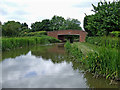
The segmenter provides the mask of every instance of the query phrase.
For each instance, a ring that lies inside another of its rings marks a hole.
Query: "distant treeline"
[[[88,31],[88,36],[96,36],[109,35],[110,33],[116,36],[120,36],[120,0],[114,0],[113,2],[109,2],[105,1],[104,2],[100,1],[97,6],[96,6],[92,4],[93,8],[93,10],[92,11],[96,14],[90,15],[86,15],[84,19],[84,28],[87,33]]]
[[[12,37],[16,36],[14,37],[19,36],[24,36],[23,34],[29,33],[32,32],[47,31],[62,30],[73,29],[82,30],[81,26],[80,28],[80,24],[81,24],[79,20],[75,19],[70,19],[72,18],[65,19],[61,16],[55,16],[57,15],[53,16],[51,20],[47,19],[45,19],[40,22],[41,21],[37,22],[31,24],[31,30],[28,26],[27,23],[22,23],[14,21],[9,21],[4,23],[3,26],[0,21],[0,26],[2,25],[2,30],[1,28],[2,32],[2,36],[7,36],[11,37],[12,35]]]

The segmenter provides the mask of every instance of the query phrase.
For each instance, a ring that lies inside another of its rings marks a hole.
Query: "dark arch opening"
[[[79,42],[80,40],[79,41],[80,35],[58,35],[58,39],[62,41],[62,42],[66,42],[67,40],[71,42],[71,43],[75,42]]]

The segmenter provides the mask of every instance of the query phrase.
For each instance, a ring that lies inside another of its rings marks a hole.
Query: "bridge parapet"
[[[58,35],[79,35],[80,36],[79,39],[80,42],[85,42],[85,38],[87,34],[87,32],[80,30],[61,30],[57,31],[48,31],[47,34],[49,36],[54,37],[58,39]]]

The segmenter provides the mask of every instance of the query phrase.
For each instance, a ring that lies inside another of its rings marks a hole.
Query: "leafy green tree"
[[[91,33],[95,31],[92,30],[93,28],[91,30],[88,24],[88,19],[91,19],[92,17],[92,15],[88,15],[87,17],[87,14],[84,18],[84,22],[83,26],[85,30],[88,34],[88,36],[90,36],[95,35]],[[90,20],[89,21],[90,23]],[[89,28],[89,29],[88,30],[88,28]]]
[[[51,28],[52,32],[54,30],[58,30],[63,29],[65,20],[63,17],[59,16],[55,16],[57,15],[53,16],[50,22],[51,22],[50,30]]]
[[[82,30],[82,28],[80,26],[81,23],[80,22],[78,19],[74,19],[68,18],[65,23],[66,29],[73,29]]]
[[[50,29],[50,20],[48,19],[44,19],[43,21],[42,19],[41,26],[42,29],[41,30],[45,31],[49,31]]]
[[[51,21],[51,26],[52,30],[61,30],[74,29],[82,30],[82,28],[80,27],[80,23],[81,24],[79,20],[75,19],[68,18],[66,21],[63,17],[57,16],[53,16],[52,20]]]
[[[5,36],[18,36],[20,31],[21,31],[21,26],[20,22],[10,21],[7,22],[2,25],[2,35]]]
[[[27,29],[28,29],[28,27],[27,22],[26,24],[25,22],[21,24],[21,26],[22,30]]]
[[[82,30],[82,28],[80,26],[80,21],[79,21],[76,19],[70,19],[70,18],[66,20],[62,17],[60,16],[55,16],[57,15],[53,16],[51,20],[47,19],[42,20],[42,22],[38,22],[32,23],[31,27],[33,32],[38,31],[53,31],[60,30],[75,29]]]
[[[34,32],[37,31],[41,31],[42,27],[42,26],[41,22],[34,22],[36,23],[32,23],[31,26],[32,30],[30,30]]]
[[[45,19],[43,20],[41,21],[43,22],[38,22],[32,23],[31,27],[33,32],[38,31],[49,31],[50,29],[51,24],[50,26],[50,20],[49,19]]]
[[[85,15],[84,22],[85,23],[84,26],[85,31],[87,31],[89,35],[95,36],[96,35],[109,35],[110,32],[115,31],[119,31],[120,29],[120,18],[119,20],[120,14],[120,1],[113,1],[112,3],[110,2],[105,1],[103,2],[100,1],[97,6],[96,6],[92,4],[93,8],[93,10],[91,10],[95,13],[94,15],[86,16]]]

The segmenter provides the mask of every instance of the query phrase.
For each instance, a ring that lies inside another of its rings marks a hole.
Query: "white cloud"
[[[91,9],[92,9],[92,5],[91,5],[92,3],[96,5],[100,0],[88,0],[90,1],[86,0],[1,0],[0,3],[0,20],[3,22],[5,22],[9,20],[13,20],[23,22],[27,22],[29,25],[30,27],[30,24],[35,22],[36,21],[40,21],[44,19],[51,19],[54,15],[63,16],[66,20],[68,17],[77,19],[81,21],[81,25],[83,28],[83,20],[85,15],[83,14],[86,13],[88,15],[92,14]],[[112,0],[106,0],[109,1],[114,1]],[[105,0],[101,0],[103,1]]]
[[[53,87],[58,88],[62,87],[67,88],[74,88],[72,87],[79,88],[86,88],[88,87],[86,83],[86,79],[81,76],[85,75],[82,73],[78,73],[78,71],[74,71],[72,68],[72,63],[69,63],[69,64],[65,62],[59,63],[54,64],[51,60],[44,60],[44,59],[40,57],[41,58],[36,58],[35,56],[31,55],[31,51],[26,55],[24,55],[16,57],[15,60],[10,58],[3,61],[2,64],[2,84],[3,88],[55,88]]]

